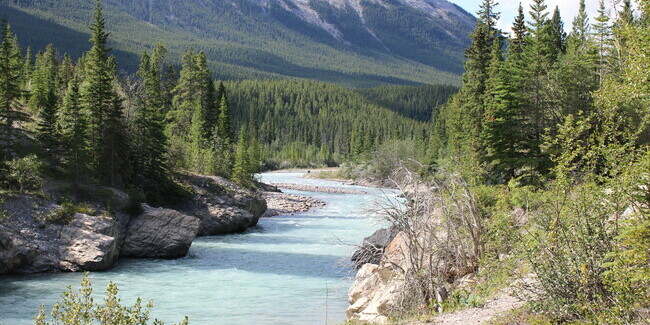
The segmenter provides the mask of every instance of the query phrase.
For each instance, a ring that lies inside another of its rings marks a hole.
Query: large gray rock
[[[257,225],[259,219],[267,209],[267,202],[259,193],[246,189],[220,177],[192,175],[183,180],[193,188],[193,198],[183,203],[172,207],[185,214],[200,218],[200,228],[197,236],[209,236],[240,232]]]
[[[348,319],[360,323],[383,324],[389,323],[389,317],[394,308],[399,305],[401,289],[405,284],[402,270],[410,267],[408,256],[409,252],[407,240],[403,233],[399,233],[386,248],[379,265],[369,263],[362,266],[358,272],[354,283],[347,292],[350,305],[347,310]]]
[[[240,232],[241,232],[257,224],[259,217],[256,217],[248,211],[237,207],[227,206],[210,206],[204,209],[195,210],[195,216],[200,219],[200,228],[198,234],[200,236],[209,236]]]
[[[391,225],[391,227],[378,230],[370,236],[365,238],[362,244],[354,253],[351,258],[358,270],[360,268],[365,264],[369,263],[378,265],[379,264],[384,253],[385,248],[391,243],[400,230],[396,227]]]
[[[60,236],[61,242],[60,251],[61,264],[63,268],[72,271],[78,271],[82,270],[93,271],[99,271],[108,269],[115,263],[119,255],[118,242],[119,228],[116,222],[112,219],[108,217],[98,216],[91,216],[77,213],[71,223],[62,228]]]
[[[37,253],[36,247],[27,243],[21,236],[12,232],[7,228],[0,225],[0,274],[13,273],[30,266],[35,260]]]
[[[199,230],[200,221],[195,217],[185,215],[175,210],[167,209],[156,209],[145,206],[143,213],[130,221],[127,228],[126,235],[122,249],[122,255],[132,257],[159,258],[178,258],[186,255],[191,245]]]

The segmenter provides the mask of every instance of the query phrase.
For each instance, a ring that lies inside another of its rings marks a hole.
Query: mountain
[[[459,83],[459,75],[462,71],[463,50],[469,43],[469,35],[476,19],[459,7],[443,0],[103,0],[113,47],[120,64],[130,71],[136,70],[138,53],[160,41],[169,48],[173,58],[179,56],[188,47],[206,51],[212,67],[224,79],[273,79],[287,77],[307,78],[349,85],[368,86],[383,84]],[[79,56],[88,46],[88,25],[93,5],[93,0],[0,0],[0,16],[6,17],[20,37],[23,45],[40,49],[52,41],[61,50]]]

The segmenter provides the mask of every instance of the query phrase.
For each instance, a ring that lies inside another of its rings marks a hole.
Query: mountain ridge
[[[121,53],[117,58],[131,72],[137,69],[137,62],[132,58],[159,41],[165,44],[170,50],[172,57],[178,57],[188,47],[206,51],[211,67],[224,79],[274,79],[291,77],[312,79],[362,87],[384,84],[417,84],[434,83],[459,84],[463,58],[463,50],[469,42],[469,31],[473,28],[474,18],[459,7],[444,0],[230,0],[226,1],[204,0],[153,1],[147,0],[103,0],[108,26],[113,36],[113,47]],[[44,47],[40,34],[53,32],[39,27],[38,19],[87,35],[87,24],[92,6],[91,0],[0,0],[0,15],[6,16],[9,11],[21,13],[21,18],[8,17],[10,23],[25,41],[23,45],[32,45],[39,49]],[[63,51],[70,52],[67,46],[58,46],[59,42],[55,36],[53,43]],[[81,54],[77,48],[71,54],[77,56]]]

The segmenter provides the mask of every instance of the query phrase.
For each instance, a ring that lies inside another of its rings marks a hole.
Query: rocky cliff
[[[89,187],[85,192],[91,192],[91,198],[74,204],[62,199],[62,186],[51,186],[40,195],[5,195],[0,202],[0,274],[70,271],[101,271],[112,267],[120,256],[144,258],[176,258],[186,255],[196,235],[215,235],[242,231],[257,224],[260,217],[266,210],[266,201],[254,191],[241,188],[221,178],[201,176],[186,176],[181,181],[192,190],[192,198],[172,208],[154,208],[144,205],[141,212],[135,215],[126,213],[133,204],[127,194],[116,189]]]

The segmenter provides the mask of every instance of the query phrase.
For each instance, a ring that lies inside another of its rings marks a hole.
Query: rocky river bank
[[[69,203],[57,203],[61,194],[57,187],[51,187],[37,195],[20,194],[8,195],[1,200],[0,237],[0,274],[75,271],[99,271],[111,268],[120,257],[151,258],[178,258],[186,255],[195,237],[210,236],[241,232],[256,225],[260,218],[305,211],[325,204],[311,197],[285,194],[273,186],[259,184],[260,190],[256,191],[242,188],[222,178],[192,175],[185,175],[180,180],[191,190],[192,198],[165,208],[155,208],[143,204],[138,214],[129,213],[131,202],[130,197],[124,192],[111,188],[92,189],[102,193],[102,199],[83,202],[71,209]]]

